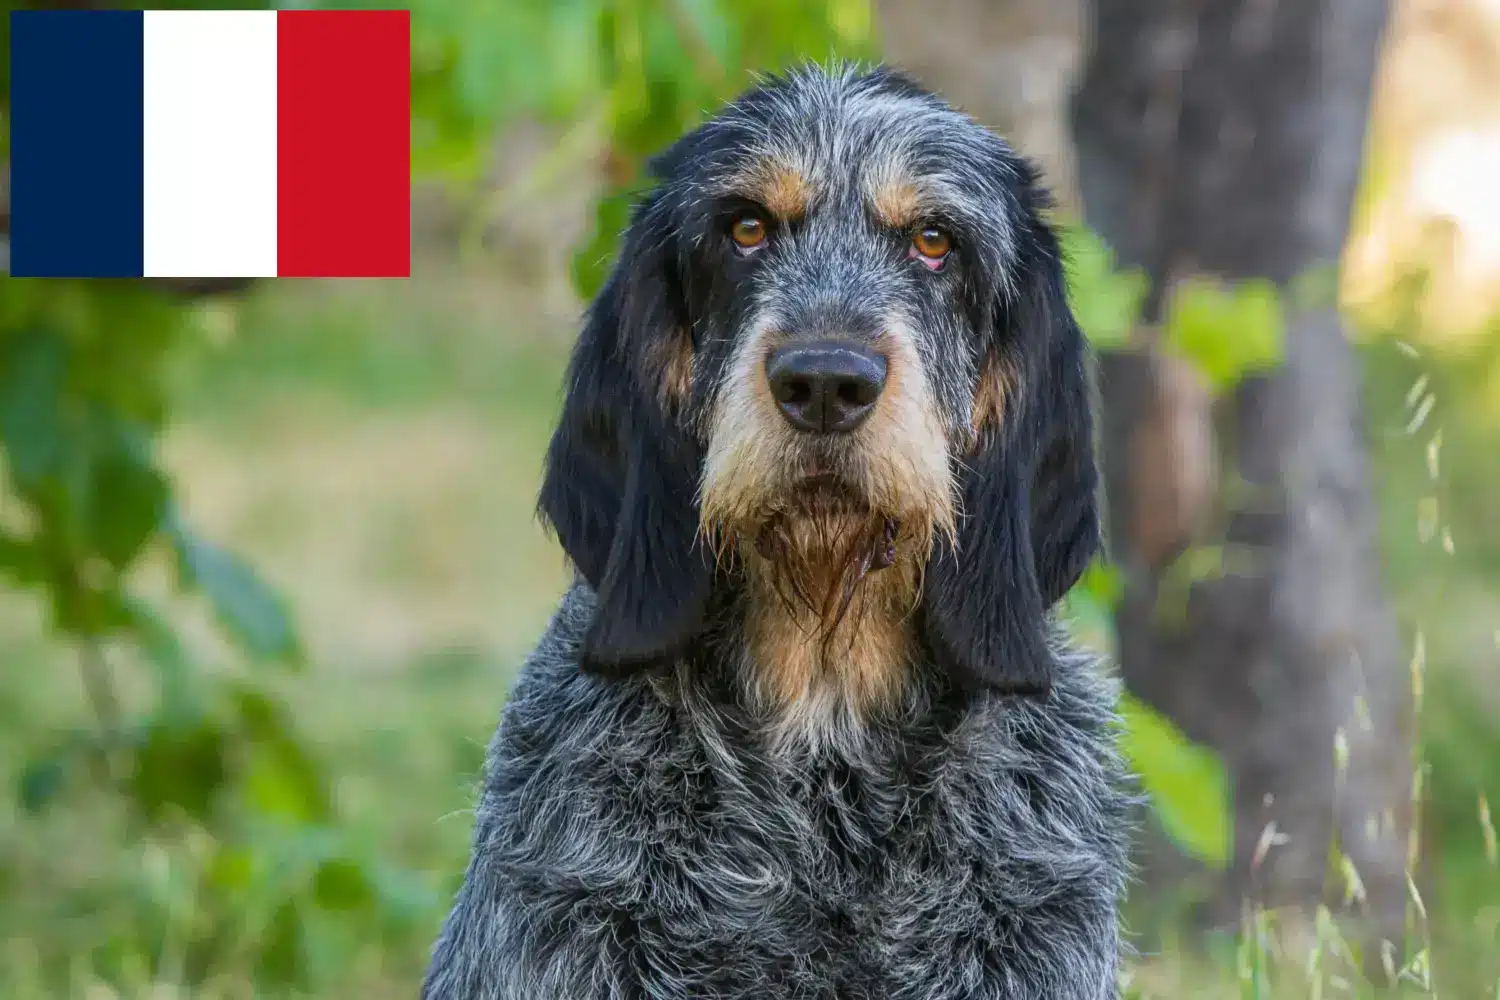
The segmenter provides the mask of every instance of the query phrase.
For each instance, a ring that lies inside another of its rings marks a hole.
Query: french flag
[[[410,270],[410,20],[408,11],[19,11],[11,13],[11,274],[20,277],[408,277]]]

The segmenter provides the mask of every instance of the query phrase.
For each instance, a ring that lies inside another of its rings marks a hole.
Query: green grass
[[[332,777],[340,822],[353,843],[412,876],[411,912],[379,916],[368,939],[349,935],[334,919],[313,929],[320,997],[410,997],[467,852],[472,798],[483,752],[514,672],[566,582],[563,560],[531,516],[542,451],[556,408],[567,337],[509,312],[512,297],[483,285],[417,280],[383,286],[285,284],[258,297],[219,342],[185,359],[177,375],[181,408],[165,449],[193,521],[255,562],[293,602],[311,658],[308,672],[271,681]],[[1412,360],[1379,342],[1368,350],[1370,410],[1390,585],[1404,628],[1425,636],[1431,676],[1423,731],[1431,767],[1426,829],[1433,865],[1424,890],[1439,995],[1480,998],[1500,980],[1500,877],[1478,814],[1481,793],[1500,803],[1500,704],[1494,681],[1500,661],[1500,520],[1493,515],[1500,492],[1500,429],[1465,366]],[[192,888],[201,831],[145,843],[129,834],[117,804],[82,781],[35,817],[0,796],[0,997],[184,997],[147,970],[158,959],[171,971],[171,933],[151,938],[143,913],[168,928],[191,925],[195,908],[216,905]],[[90,724],[72,653],[46,640],[44,614],[24,598],[3,594],[0,611],[0,777],[14,788],[24,765],[70,729]],[[1217,953],[1170,946],[1144,956],[1131,972],[1132,991],[1143,997],[1364,996],[1335,982],[1339,962],[1325,928],[1318,994],[1300,960],[1226,942]],[[1424,372],[1438,393],[1444,440],[1440,481],[1429,482],[1424,434],[1405,435],[1405,394]],[[273,996],[247,952],[202,973],[201,997]],[[1416,505],[1435,492],[1455,541],[1453,554],[1416,536]],[[212,644],[198,608],[177,617],[195,652],[218,670],[237,670]],[[111,651],[126,705],[142,707],[150,683],[127,651]],[[260,932],[253,886],[242,903],[247,941]],[[122,952],[138,957],[111,968],[96,956]],[[103,973],[123,988],[116,994],[98,984]]]

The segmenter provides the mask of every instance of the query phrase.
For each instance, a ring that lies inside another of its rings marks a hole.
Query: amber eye
[[[751,249],[757,247],[765,241],[767,233],[766,225],[762,219],[754,215],[743,215],[736,219],[731,228],[731,235],[736,244],[743,249]]]
[[[948,254],[952,247],[952,240],[948,233],[935,227],[926,227],[916,232],[912,238],[912,244],[915,250],[924,257],[934,260],[939,260]]]

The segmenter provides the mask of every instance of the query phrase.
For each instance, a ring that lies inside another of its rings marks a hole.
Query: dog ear
[[[982,429],[961,473],[962,517],[954,547],[939,543],[927,571],[924,606],[926,637],[941,665],[965,682],[986,685],[1009,693],[1042,694],[1051,686],[1053,658],[1048,642],[1048,611],[1078,579],[1099,547],[1100,536],[1086,344],[1068,306],[1058,244],[1047,225],[1036,218],[1015,293],[997,305],[993,370],[1010,376],[1003,392],[1005,416]]]
[[[538,510],[597,597],[595,616],[579,654],[585,670],[615,674],[655,664],[677,653],[701,630],[712,582],[713,562],[698,538],[696,497],[702,450],[681,425],[679,408],[665,382],[676,374],[663,359],[687,357],[685,307],[672,272],[672,232],[663,206],[653,197],[636,211],[615,269],[592,305],[571,359],[563,410],[547,454]]]

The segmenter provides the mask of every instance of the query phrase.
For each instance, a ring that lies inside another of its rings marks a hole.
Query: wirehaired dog
[[[1100,546],[1085,344],[1066,303],[1059,251],[1034,170],[1003,142],[896,72],[806,70],[762,83],[657,158],[658,184],[636,209],[616,269],[594,303],[572,358],[563,412],[549,450],[539,507],[580,574],[523,670],[490,749],[470,866],[435,950],[422,995],[435,1000],[1089,1000],[1116,996],[1128,802],[1113,745],[1112,689],[1087,657],[1070,650],[1050,614]]]

